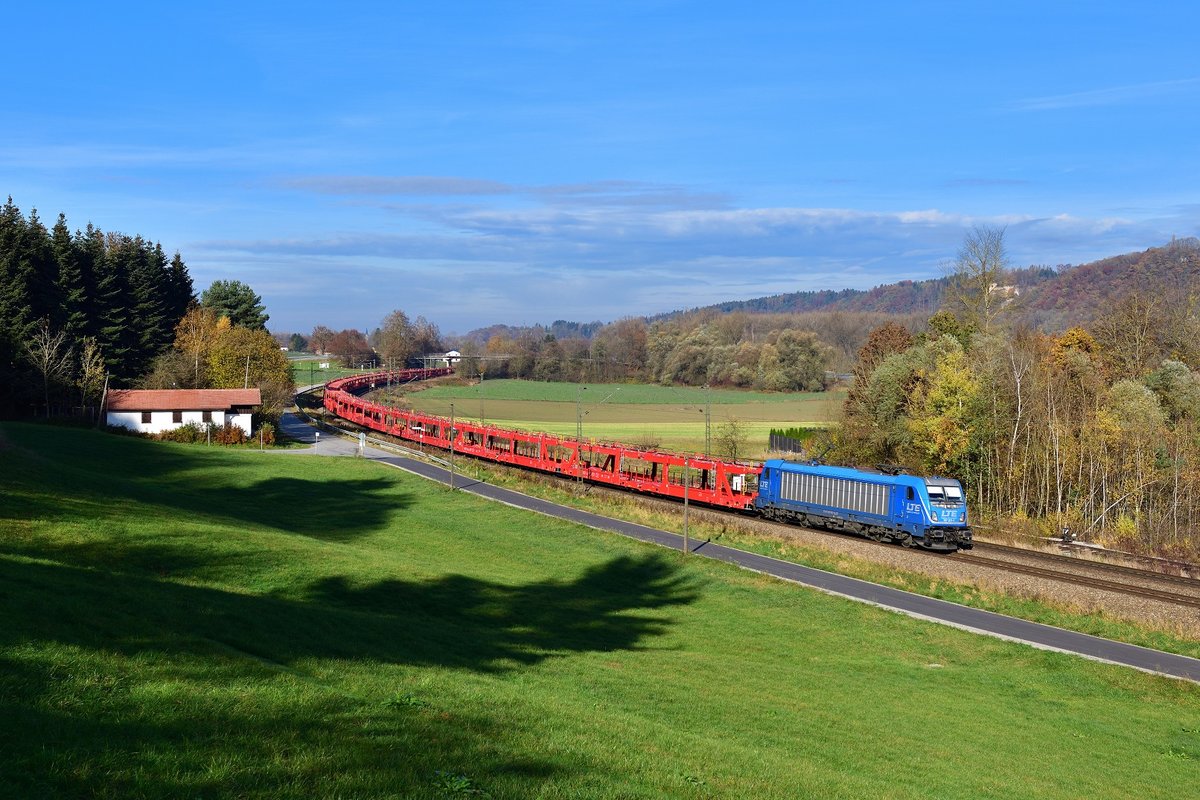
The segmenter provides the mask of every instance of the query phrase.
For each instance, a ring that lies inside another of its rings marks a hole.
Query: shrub
[[[217,444],[228,445],[236,445],[246,443],[248,437],[243,429],[228,422],[220,427],[211,425],[212,441]]]
[[[154,435],[154,438],[161,441],[169,441],[181,443],[194,443],[205,440],[205,430],[198,424],[194,422],[189,422],[172,429],[160,432]]]

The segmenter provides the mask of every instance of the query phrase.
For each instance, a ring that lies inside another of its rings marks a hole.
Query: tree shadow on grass
[[[289,598],[244,594],[133,575],[0,556],[0,719],[0,770],[15,793],[165,796],[432,796],[431,776],[439,770],[469,774],[486,787],[535,782],[589,769],[585,755],[538,760],[504,741],[512,721],[480,708],[445,708],[436,696],[384,707],[378,693],[396,694],[390,665],[502,674],[575,653],[644,649],[674,624],[666,610],[693,602],[698,595],[669,560],[659,555],[616,558],[585,570],[578,578],[509,586],[456,575],[424,581],[391,580],[360,586],[340,577],[325,578]],[[354,664],[355,684],[310,674],[342,675],[337,663]],[[222,760],[231,763],[228,772],[212,770]]]
[[[385,529],[395,512],[409,508],[413,502],[412,493],[398,490],[396,481],[390,478],[315,480],[274,476],[243,486],[204,486],[142,485],[124,481],[109,481],[100,489],[82,489],[68,497],[56,497],[43,491],[27,491],[18,486],[7,492],[9,501],[0,512],[0,519],[25,520],[32,519],[89,522],[127,513],[128,503],[143,505],[149,514],[165,508],[164,520],[204,518],[230,525],[267,528],[329,541],[348,541]]]
[[[370,620],[386,620],[404,632],[409,663],[437,664],[487,671],[503,670],[539,662],[548,657],[569,652],[639,650],[645,640],[663,634],[669,626],[668,619],[647,612],[691,603],[697,596],[668,560],[656,555],[639,558],[620,557],[590,568],[574,580],[537,582],[519,586],[506,586],[463,576],[448,576],[420,584],[393,579],[356,589],[343,578],[328,578],[314,584],[307,597],[321,607],[342,609]]]
[[[395,511],[408,508],[412,503],[411,493],[397,491],[396,481],[389,478],[320,480],[274,477],[241,487],[200,488],[158,498],[158,502],[190,514],[200,514],[330,541],[347,541],[384,529]]]
[[[21,430],[25,438],[44,433],[49,439],[42,450],[30,442],[0,454],[0,489],[6,502],[0,503],[0,520],[42,520],[88,522],[126,513],[130,504],[142,505],[150,515],[163,511],[167,523],[173,511],[177,518],[209,518],[230,524],[269,528],[329,540],[348,540],[384,529],[395,512],[411,505],[412,494],[401,489],[393,475],[364,478],[340,472],[332,480],[324,469],[316,479],[283,475],[264,477],[250,470],[272,462],[228,462],[225,453],[197,446],[194,450],[85,431],[63,441],[60,430]]]

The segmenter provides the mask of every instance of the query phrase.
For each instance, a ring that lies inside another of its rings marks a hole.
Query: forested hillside
[[[1094,322],[1122,298],[1135,291],[1152,296],[1164,315],[1183,310],[1197,298],[1189,298],[1188,291],[1194,291],[1194,283],[1200,272],[1200,240],[1193,237],[1174,241],[1164,246],[1117,256],[1078,266],[1061,269],[1053,279],[1040,282],[1024,291],[1018,306],[1024,318],[1039,328],[1049,332],[1065,330],[1073,325]]]
[[[1123,547],[1197,558],[1200,553],[1200,250],[1193,240],[1070,270],[1055,281],[1042,283],[1020,302],[989,303],[983,289],[934,314],[920,336],[895,323],[877,328],[860,351],[832,458],[848,463],[898,463],[922,474],[947,474],[964,480],[974,509],[987,523],[1049,535],[1067,526],[1083,538]],[[1046,333],[1028,325],[1029,314],[1058,313],[1068,319],[1086,315],[1087,323]]]
[[[946,282],[945,278],[918,281],[903,280],[866,290],[849,289],[795,292],[742,301],[730,301],[698,309],[702,311],[768,313],[798,313],[822,311],[845,311],[899,314],[910,313],[932,314],[940,306]],[[677,315],[680,311],[651,318],[662,319]]]

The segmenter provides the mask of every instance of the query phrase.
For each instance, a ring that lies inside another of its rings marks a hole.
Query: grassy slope
[[[165,445],[76,431],[11,425],[0,452],[0,791],[10,796],[439,797],[483,790],[496,797],[1183,797],[1192,791],[1200,752],[1200,692],[1192,686],[929,625],[697,559],[683,563],[673,554],[441,490],[415,478],[363,462]]]

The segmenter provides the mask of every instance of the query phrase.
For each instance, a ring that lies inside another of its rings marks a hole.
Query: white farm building
[[[112,427],[123,427],[142,433],[158,433],[192,423],[203,426],[211,423],[220,427],[227,423],[242,428],[248,436],[251,432],[251,418],[252,408],[261,404],[261,391],[256,389],[110,390],[106,399],[107,424]]]

